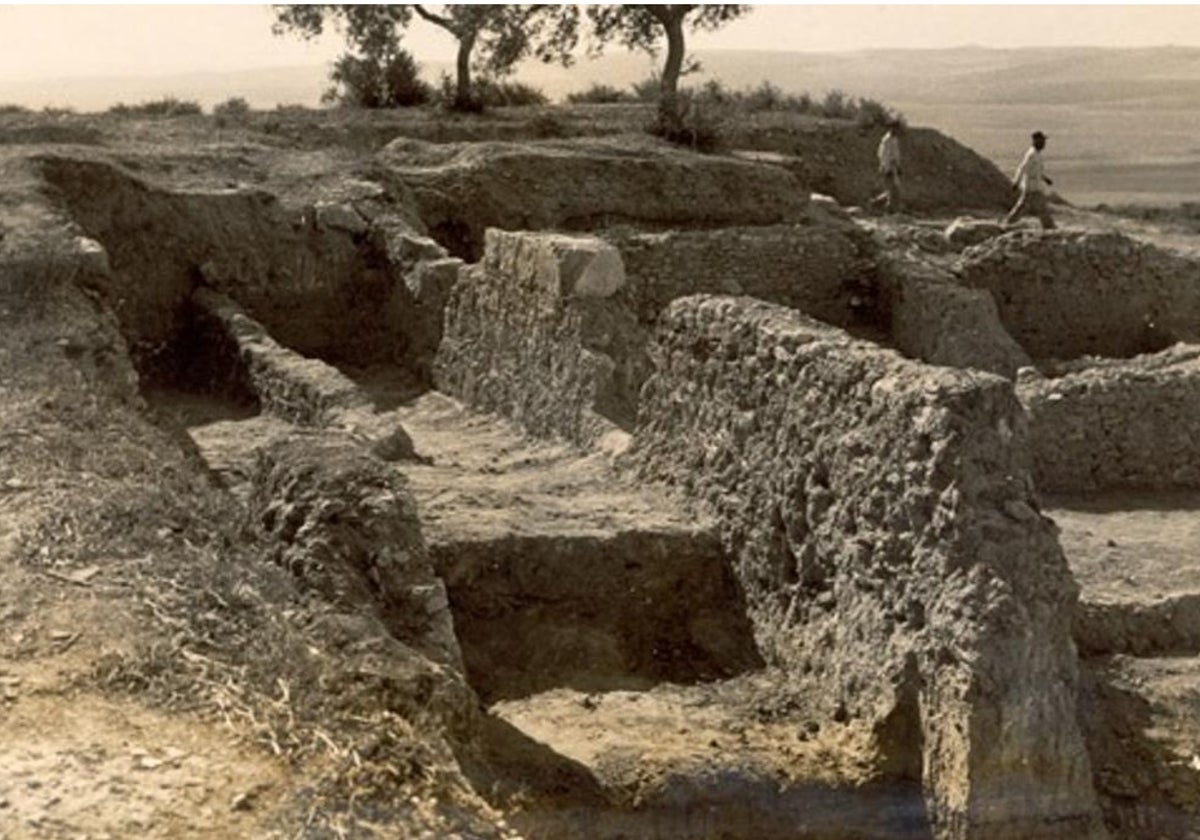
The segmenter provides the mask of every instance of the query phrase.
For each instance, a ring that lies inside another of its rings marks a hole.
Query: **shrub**
[[[661,79],[658,74],[653,74],[649,77],[632,85],[634,96],[637,100],[645,102],[655,102],[659,100],[662,90]]]
[[[545,113],[539,115],[531,121],[530,126],[534,136],[545,139],[566,137],[570,133],[565,123],[553,114]]]
[[[886,126],[895,122],[903,126],[905,121],[902,115],[892,110],[875,100],[866,98],[859,98],[856,104],[857,113],[855,118],[858,125],[865,127]]]
[[[684,89],[678,93],[679,116],[674,117],[660,107],[655,120],[648,128],[648,132],[676,145],[684,146],[701,153],[711,153],[721,150],[726,143],[721,125],[722,108],[706,101],[703,96]]]
[[[526,83],[485,78],[475,80],[472,85],[470,102],[462,103],[457,101],[457,85],[455,80],[447,74],[443,73],[437,98],[440,103],[448,109],[468,113],[478,113],[488,108],[532,106],[548,104],[549,100],[542,90]]]
[[[851,119],[856,116],[852,100],[841,90],[835,89],[827,92],[820,105],[820,114],[826,118],[835,119]]]
[[[181,100],[170,95],[157,100],[152,100],[133,105],[118,103],[108,109],[108,113],[124,116],[170,117],[202,114],[203,110],[199,103],[191,100]]]
[[[412,107],[428,103],[433,97],[433,88],[419,77],[419,66],[411,54],[402,49],[387,57],[343,55],[335,62],[330,78],[335,84],[323,94],[322,100],[354,107],[371,108]]]
[[[243,97],[232,97],[214,106],[212,110],[213,115],[216,119],[218,126],[234,123],[239,123],[245,120],[250,112],[250,105]]]
[[[569,93],[566,98],[567,102],[573,104],[608,104],[633,101],[635,97],[632,93],[604,84],[594,83],[591,87],[583,91]]]
[[[31,113],[30,108],[13,103],[8,103],[6,104],[0,104],[0,114],[26,114]]]

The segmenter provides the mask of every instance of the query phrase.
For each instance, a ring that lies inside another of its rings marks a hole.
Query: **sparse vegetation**
[[[603,83],[593,83],[591,87],[582,91],[573,92],[567,95],[566,101],[571,104],[607,104],[636,101],[637,97],[633,93]]]
[[[219,127],[244,122],[248,116],[251,110],[248,102],[242,97],[232,97],[212,107],[212,112]]]
[[[1184,202],[1172,207],[1129,204],[1121,204],[1111,205],[1103,203],[1096,206],[1095,210],[1142,221],[1175,226],[1183,229],[1190,233],[1200,233],[1200,202]]]
[[[653,134],[700,151],[709,152],[717,150],[725,145],[722,139],[727,127],[755,113],[788,113],[854,122],[863,127],[882,126],[894,121],[905,122],[901,114],[872,99],[852,97],[840,90],[830,90],[819,102],[808,93],[788,94],[772,83],[764,81],[756,87],[738,91],[729,89],[717,80],[710,80],[698,89],[685,89],[679,92],[679,115],[674,126],[660,115],[648,130]],[[652,101],[657,98],[658,76],[653,76],[633,86],[638,99]]]
[[[108,109],[108,113],[121,116],[169,117],[203,114],[203,109],[198,102],[190,100],[181,100],[173,96],[167,96],[160,99],[148,101],[132,105],[121,103],[112,106]]]

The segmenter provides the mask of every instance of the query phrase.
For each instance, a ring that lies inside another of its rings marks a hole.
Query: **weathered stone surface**
[[[456,258],[437,258],[418,261],[411,266],[398,284],[388,305],[391,310],[389,320],[397,325],[405,340],[404,357],[406,365],[423,377],[429,378],[435,354],[442,338],[445,307],[464,263]]]
[[[1025,460],[1025,418],[1009,383],[991,375],[922,366],[780,307],[745,299],[698,296],[675,301],[664,313],[657,336],[656,371],[643,388],[634,461],[646,477],[670,481],[717,511],[766,654],[826,695],[829,718],[870,720],[901,774],[921,774],[938,838],[1102,837],[1087,755],[1075,721],[1076,661],[1069,628],[1077,594],[1050,521],[1039,515]]]
[[[913,256],[893,251],[879,258],[880,307],[888,323],[891,342],[905,354],[932,364],[985,370],[1012,379],[1019,369],[1031,365],[1030,358],[1001,325],[994,299],[986,291],[963,286],[947,271]]]
[[[998,222],[964,217],[958,217],[944,230],[944,237],[950,243],[960,248],[977,244],[996,237],[1006,232],[1005,227]]]
[[[279,345],[261,326],[224,294],[200,287],[192,296],[200,329],[233,375],[243,379],[245,387],[256,396],[264,408],[274,414],[297,423],[319,426],[331,422],[335,414],[354,408],[365,408],[370,404],[351,380],[335,368],[321,361],[304,357]]]
[[[589,442],[615,426],[631,427],[636,410],[636,394],[645,373],[644,338],[631,312],[616,298],[572,296],[571,273],[584,271],[593,255],[610,246],[588,243],[578,251],[564,245],[570,241],[552,234],[514,233],[489,229],[485,257],[479,265],[464,268],[446,306],[444,334],[437,353],[434,376],[439,387],[477,408],[498,412],[512,418],[535,434],[558,435],[577,442]]]
[[[259,451],[250,495],[248,515],[249,526],[268,540],[272,561],[291,572],[307,588],[319,593],[335,613],[373,616],[392,638],[411,646],[434,661],[448,667],[439,690],[450,709],[463,713],[471,693],[461,681],[462,662],[444,585],[434,573],[422,538],[416,504],[401,474],[370,456],[354,441],[325,431],[278,440]]]
[[[483,253],[486,228],[579,230],[623,223],[706,228],[730,224],[767,224],[801,220],[810,195],[788,170],[725,157],[695,155],[648,139],[623,137],[621,142],[593,139],[512,143],[432,144],[404,139],[390,144],[381,156],[411,188],[430,233],[457,256],[475,260]]]
[[[871,256],[866,242],[847,233],[843,228],[824,225],[777,225],[773,226],[726,228],[708,231],[676,231],[661,233],[637,233],[616,229],[602,234],[619,249],[629,277],[627,293],[641,323],[652,324],[662,309],[674,298],[699,293],[744,294],[799,309],[810,315],[838,325],[853,324],[872,304],[873,293],[868,280]]]
[[[1063,375],[1054,378],[1030,377],[1019,383],[1018,395],[1029,412],[1034,473],[1039,488],[1058,492],[1092,491],[1109,488],[1177,488],[1200,487],[1200,346],[1180,344],[1159,353],[1122,360],[1084,360],[1063,369]]]
[[[376,248],[387,255],[390,262],[403,273],[412,269],[414,265],[422,261],[440,260],[448,257],[448,252],[434,241],[421,233],[405,220],[397,216],[377,221],[373,227],[373,241]]]
[[[312,208],[318,226],[344,231],[353,235],[360,235],[365,234],[368,228],[367,221],[351,206],[343,203],[325,202],[319,202]]]
[[[1200,341],[1200,263],[1115,233],[1041,232],[1015,232],[965,250],[956,271],[965,285],[989,291],[995,300],[1003,323],[1015,340],[1035,359],[1069,359],[1084,355],[1125,357],[1160,350],[1177,341]]]

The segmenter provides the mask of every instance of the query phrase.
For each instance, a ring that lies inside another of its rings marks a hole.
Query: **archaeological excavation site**
[[[996,224],[1009,198],[1007,179],[979,156],[931,130],[914,130],[913,215],[880,217],[857,211],[879,130],[810,128],[729,154],[702,155],[635,134],[538,138],[535,123],[488,136],[485,118],[342,137],[330,126],[213,136],[187,123],[0,132],[0,692],[0,835],[16,837],[378,837],[888,840],[1200,839],[1200,255],[1095,213],[1063,211],[1060,231]],[[830,172],[813,172],[822,142],[844,156]]]

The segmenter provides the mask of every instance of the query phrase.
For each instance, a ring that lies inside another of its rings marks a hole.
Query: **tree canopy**
[[[686,54],[685,31],[712,31],[746,14],[750,9],[748,5],[728,4],[671,4],[659,5],[588,5],[587,13],[594,35],[593,52],[599,52],[607,42],[615,41],[628,48],[656,53],[661,39],[666,38],[667,50],[661,75],[662,95],[660,107],[665,115],[676,120],[680,117],[677,100],[679,79],[682,73]]]
[[[415,4],[388,5],[285,5],[276,7],[275,34],[294,32],[308,39],[321,35],[329,22],[344,30],[348,42],[369,60],[385,65],[398,54],[403,33],[417,17],[450,33],[457,42],[455,93],[453,107],[467,109],[473,107],[472,72],[477,71],[488,76],[502,76],[510,72],[517,62],[531,55],[543,61],[569,63],[577,41],[579,13],[577,6],[458,4],[433,5]]]

